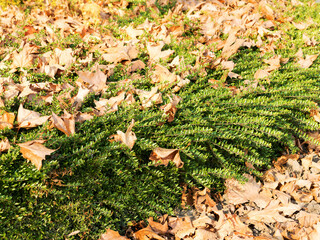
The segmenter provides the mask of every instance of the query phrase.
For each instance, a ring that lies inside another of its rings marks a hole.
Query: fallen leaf
[[[161,237],[150,229],[151,228],[144,228],[134,233],[135,238],[138,240],[152,240],[150,239],[157,240],[165,240],[165,239]]]
[[[42,145],[46,141],[44,140],[33,140],[23,143],[18,144],[16,145],[20,146],[20,151],[25,159],[26,159],[36,166],[37,169],[40,170],[42,166],[42,160],[44,160],[46,155],[49,155],[55,151],[56,150],[49,149]]]
[[[135,89],[136,94],[138,95],[141,102],[142,107],[143,109],[151,107],[153,104],[157,104],[162,103],[162,95],[161,93],[157,93],[158,89],[158,87],[154,87],[150,90],[152,91],[148,91],[137,89]]]
[[[19,129],[20,128],[32,128],[43,124],[48,120],[50,116],[43,116],[41,117],[40,113],[23,108],[23,106],[21,103],[18,110],[17,119]]]
[[[176,166],[178,168],[182,168],[184,164],[181,160],[180,157],[179,150],[177,149],[168,149],[157,147],[152,152],[149,158],[151,161],[155,161],[155,166],[162,165],[168,166],[169,162],[173,162]]]
[[[79,77],[78,81],[82,81],[89,84],[89,89],[98,94],[99,93],[105,89],[106,89],[106,82],[107,78],[105,74],[101,71],[100,70],[98,64],[97,64],[92,68],[96,71],[94,72],[90,72],[88,71],[84,72],[80,71],[76,73],[80,76]]]
[[[21,53],[14,52],[13,55],[13,61],[11,65],[11,66],[12,69],[21,68],[19,69],[31,67],[33,63],[33,57],[31,54],[36,52],[36,47],[32,46],[28,43],[24,45],[22,51],[19,52]]]
[[[174,119],[175,114],[177,110],[177,107],[176,107],[181,100],[182,99],[178,96],[173,94],[172,100],[169,96],[170,102],[168,104],[161,106],[160,107],[161,111],[162,109],[167,116],[168,114],[168,122],[172,122]]]
[[[248,178],[248,182],[244,184],[240,184],[237,180],[231,179],[227,179],[225,184],[227,189],[226,188],[225,197],[227,201],[227,202],[235,205],[244,203],[250,201],[256,203],[258,207],[263,208],[265,208],[271,200],[271,199],[268,198],[264,196],[259,193],[261,189],[261,184],[256,182],[255,178],[249,175],[244,175]]]
[[[122,236],[117,232],[110,229],[107,229],[105,233],[101,235],[100,239],[98,240],[130,240],[127,238]]]
[[[0,141],[0,153],[5,151],[9,150],[9,149],[11,146],[8,139],[6,137],[5,139]]]
[[[14,120],[15,118],[15,114],[13,113],[9,113],[5,111],[0,111],[0,129],[4,129],[8,127],[10,129],[14,128],[13,127]]]
[[[265,78],[269,76],[271,74],[267,71],[262,69],[259,69],[259,71],[258,69],[254,75],[254,79],[256,79]]]
[[[136,136],[134,132],[132,132],[132,128],[133,128],[135,122],[133,118],[131,122],[131,123],[128,128],[126,132],[127,133],[123,133],[123,132],[118,130],[117,133],[117,134],[112,135],[109,137],[114,139],[114,141],[115,141],[123,143],[128,146],[130,150],[132,149],[134,145],[136,140],[137,140]]]
[[[161,50],[165,44],[163,41],[162,41],[157,44],[148,43],[147,46],[147,50],[149,54],[151,62],[152,61],[157,61],[161,59],[165,60],[174,53],[174,50],[169,50],[161,51]]]
[[[52,113],[52,122],[54,127],[55,127],[64,133],[68,136],[73,135],[75,132],[75,121],[74,116],[70,114],[65,110],[64,111],[64,115],[60,117],[58,116],[53,112]]]
[[[319,54],[314,54],[316,55],[306,55],[305,59],[301,59],[297,61],[299,62],[296,62],[301,66],[299,67],[305,68],[309,68],[317,58]]]

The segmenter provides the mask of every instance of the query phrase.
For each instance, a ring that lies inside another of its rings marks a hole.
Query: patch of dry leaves
[[[189,189],[184,191],[182,198],[182,206],[192,206],[192,210],[187,210],[176,216],[163,215],[155,222],[152,217],[148,219],[148,224],[141,222],[135,226],[139,229],[129,228],[125,237],[116,232],[109,229],[101,236],[100,240],[119,239],[135,239],[139,240],[156,239],[162,240],[175,239],[187,239],[208,240],[213,239],[238,240],[242,239],[263,240],[274,240],[297,239],[315,240],[320,239],[320,155],[314,152],[304,155],[286,155],[279,158],[274,162],[274,167],[264,173],[263,178],[259,182],[250,175],[245,175],[249,181],[243,184],[234,179],[230,179],[225,182],[226,189],[224,195],[211,194],[209,190]]]

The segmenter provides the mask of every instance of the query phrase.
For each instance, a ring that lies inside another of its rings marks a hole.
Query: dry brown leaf
[[[221,57],[225,59],[225,60],[229,59],[232,55],[236,53],[241,46],[242,46],[245,41],[245,39],[237,39],[234,35],[230,35],[226,41],[226,43],[222,50]]]
[[[20,152],[24,155],[22,156],[36,166],[37,169],[40,170],[42,166],[42,160],[44,160],[46,155],[49,155],[55,151],[56,150],[49,149],[42,145],[46,141],[44,140],[34,140],[23,143],[18,144],[16,145],[20,146]]]
[[[24,45],[22,51],[19,52],[21,53],[14,52],[13,55],[13,61],[11,65],[11,66],[12,69],[21,68],[19,69],[31,67],[33,63],[33,56],[30,54],[35,53],[37,48],[34,46],[30,46],[30,44],[28,43]]]
[[[129,71],[131,72],[129,73],[134,72],[138,70],[144,69],[145,67],[145,63],[140,60],[135,60],[137,61],[133,61]]]
[[[168,228],[168,224],[167,220],[164,224],[162,224],[158,222],[153,221],[153,219],[151,216],[148,220],[149,225],[148,225],[155,233],[160,234],[165,234],[168,232],[169,226]]]
[[[267,204],[272,200],[260,194],[259,192],[261,189],[261,185],[260,183],[258,184],[253,177],[249,175],[244,175],[248,178],[248,183],[247,181],[244,185],[235,180],[234,179],[230,179],[226,180],[226,184],[225,184],[227,188],[225,193],[225,197],[228,202],[235,205],[244,203],[249,201],[254,202],[256,203],[258,207],[262,208],[266,208]]]
[[[0,141],[0,153],[5,151],[9,150],[9,149],[11,146],[8,139],[6,137],[5,139]]]
[[[317,58],[319,54],[314,54],[316,55],[306,55],[305,59],[301,58],[303,59],[298,60],[298,62],[297,63],[301,66],[299,67],[305,68],[309,68]]]
[[[254,75],[254,79],[256,79],[265,78],[269,76],[271,74],[267,71],[262,69],[259,69],[259,71],[258,69]]]
[[[53,111],[51,118],[53,126],[55,127],[64,133],[68,136],[73,135],[75,132],[75,121],[74,116],[70,114],[65,110],[64,111],[64,115],[60,116],[62,117],[57,116]]]
[[[129,239],[123,236],[122,236],[117,232],[110,229],[107,229],[105,233],[101,235],[100,239],[98,240],[129,240]]]
[[[152,61],[157,61],[160,59],[166,60],[166,59],[174,53],[174,50],[169,50],[161,51],[161,50],[165,44],[163,41],[162,41],[157,44],[148,43],[147,46],[147,50],[149,54],[151,62]]]
[[[157,240],[166,240],[154,232],[149,228],[144,228],[134,233],[135,238],[138,240],[152,240],[150,239]]]
[[[94,72],[88,72],[90,71],[82,72],[78,72],[76,73],[80,76],[79,77],[78,81],[82,81],[88,84],[89,84],[89,89],[98,94],[99,93],[107,88],[106,83],[107,78],[105,74],[101,71],[100,70],[98,64],[97,64],[92,68],[96,71]]]
[[[19,129],[20,128],[32,128],[43,124],[48,120],[50,116],[45,116],[41,117],[40,113],[23,108],[22,104],[20,104],[20,106],[18,110],[17,119]]]
[[[13,128],[14,118],[15,120],[15,114],[13,113],[9,113],[5,111],[0,111],[0,129],[4,129],[8,127],[9,129]]]
[[[91,89],[86,88],[81,85],[79,86],[81,87],[79,87],[77,95],[73,97],[73,105],[71,106],[75,107],[76,110],[80,108],[86,96],[89,94],[90,90]]]
[[[155,161],[155,166],[162,165],[168,166],[169,162],[173,162],[176,166],[176,167],[181,168],[183,167],[184,163],[181,161],[179,151],[178,149],[168,149],[157,147],[157,148],[153,150],[149,158],[151,161]]]
[[[142,107],[143,109],[151,107],[153,104],[157,104],[162,103],[162,95],[161,93],[157,93],[158,89],[158,87],[154,87],[150,90],[152,91],[148,91],[137,89],[135,89],[136,94],[138,95],[141,102]]]
[[[172,122],[174,119],[175,114],[177,110],[177,107],[176,107],[181,100],[182,99],[178,96],[173,94],[172,100],[169,96],[170,102],[168,104],[161,106],[160,107],[161,111],[162,109],[167,116],[168,114],[168,122]]]
[[[117,134],[112,135],[109,137],[115,139],[112,141],[115,141],[123,143],[128,146],[130,150],[132,149],[134,145],[137,138],[134,132],[132,132],[132,128],[133,128],[135,122],[133,118],[132,120],[126,132],[127,133],[123,133],[123,132],[118,130],[117,133]]]
[[[284,217],[285,216],[280,215],[281,207],[278,200],[272,200],[267,207],[260,211],[252,211],[247,214],[249,215],[247,215],[250,220],[252,220],[260,222],[269,223],[284,222],[293,221],[292,219]]]
[[[94,102],[96,106],[95,108],[98,110],[99,110],[99,115],[102,115],[108,113],[114,112],[118,110],[118,107],[125,98],[125,92],[123,91],[117,94],[119,95],[115,97],[111,97],[110,99],[104,99],[100,98],[99,101],[94,101]]]
[[[175,221],[170,223],[170,227],[173,228],[169,231],[172,233],[177,237],[181,239],[183,239],[194,234],[195,230],[196,230],[192,224],[190,217],[178,217]]]
[[[303,39],[306,45],[309,46],[315,46],[319,43],[314,39],[314,36],[310,39],[307,35],[303,34]]]

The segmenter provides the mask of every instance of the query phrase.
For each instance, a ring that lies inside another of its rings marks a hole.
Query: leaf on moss
[[[9,150],[9,149],[11,146],[8,139],[6,137],[5,139],[0,141],[0,153],[5,151]]]
[[[162,165],[168,166],[169,162],[173,162],[178,168],[182,168],[184,164],[181,160],[180,156],[179,151],[178,149],[168,149],[157,147],[157,148],[153,150],[149,158],[151,161],[155,161],[155,166]]]
[[[132,132],[132,128],[133,128],[135,122],[133,118],[131,122],[131,123],[128,128],[126,132],[127,133],[123,133],[123,132],[118,130],[117,133],[118,134],[111,135],[110,138],[114,138],[110,141],[115,141],[123,143],[128,146],[130,150],[132,149],[134,145],[136,140],[137,140],[136,136],[134,132]]]
[[[33,140],[23,143],[18,144],[16,145],[20,146],[20,151],[25,159],[26,159],[36,166],[37,169],[40,170],[42,166],[42,160],[44,160],[46,155],[49,155],[55,151],[56,150],[46,148],[43,144],[46,141],[44,140]]]
[[[0,129],[4,129],[7,128],[12,129],[13,127],[14,120],[15,118],[15,114],[13,113],[9,113],[5,111],[1,111],[0,114]]]
[[[57,116],[53,111],[52,116],[52,122],[54,127],[55,127],[64,133],[68,136],[73,135],[75,132],[75,121],[74,116],[70,114],[65,110],[64,111],[64,115],[60,116],[62,117]]]
[[[169,96],[170,100],[171,101],[167,104],[162,106],[160,106],[161,111],[162,109],[167,116],[168,114],[168,122],[172,122],[174,119],[175,114],[177,110],[177,106],[181,99],[179,96],[173,94],[172,100]]]
[[[40,113],[23,108],[23,106],[21,103],[20,106],[18,110],[17,119],[19,129],[20,128],[32,128],[43,124],[48,120],[50,116],[43,116],[41,117]]]

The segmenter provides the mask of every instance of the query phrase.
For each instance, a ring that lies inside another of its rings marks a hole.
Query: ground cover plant
[[[1,95],[0,131],[1,136],[0,189],[1,212],[0,237],[7,239],[96,239],[108,228],[123,232],[132,222],[175,212],[180,207],[183,188],[197,188],[218,191],[224,190],[224,180],[232,178],[245,182],[247,172],[261,178],[263,170],[269,169],[272,160],[285,151],[292,153],[318,143],[312,132],[319,129],[319,80],[318,39],[314,34],[318,29],[318,5],[312,2],[257,1],[211,2],[131,1],[89,2],[58,1],[45,3],[30,3],[3,8],[1,15],[0,69]]]

